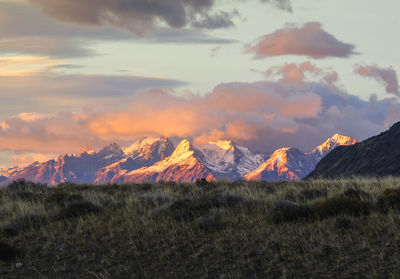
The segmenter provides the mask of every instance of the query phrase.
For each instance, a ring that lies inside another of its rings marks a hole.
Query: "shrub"
[[[58,191],[54,193],[45,198],[44,203],[46,206],[54,206],[64,207],[69,204],[74,202],[78,202],[83,201],[83,197],[79,195],[71,195],[65,192],[59,191]]]
[[[47,219],[46,216],[42,215],[35,214],[32,214],[17,218],[13,220],[6,225],[3,230],[4,233],[9,236],[14,236],[18,235],[21,231],[29,229],[38,227],[44,223],[45,223]]]
[[[244,202],[245,201],[243,197],[237,194],[234,194],[226,192],[225,193],[217,194],[213,196],[203,198],[201,202],[209,204],[210,209],[211,208],[228,207],[233,207],[238,206]]]
[[[329,217],[344,215],[356,216],[367,215],[370,213],[371,205],[369,202],[362,201],[357,199],[345,197],[346,196],[337,196],[328,199],[322,202],[315,205],[314,208],[314,213],[317,218],[323,219]]]
[[[8,189],[12,191],[29,191],[33,192],[38,191],[43,191],[48,186],[45,184],[35,183],[27,181],[23,179],[19,179],[12,182],[8,185]]]
[[[297,197],[299,200],[304,201],[313,200],[317,198],[324,197],[326,198],[328,194],[327,190],[325,189],[305,189],[301,191],[300,192]]]
[[[179,221],[185,221],[192,220],[196,218],[206,214],[213,208],[218,208],[224,206],[230,206],[236,203],[234,198],[230,195],[220,195],[222,196],[216,195],[218,196],[205,197],[195,200],[184,199],[175,201],[174,203],[169,206],[169,212],[173,218]]]
[[[169,202],[170,198],[167,195],[158,193],[145,193],[147,194],[143,194],[141,197],[142,200],[147,203],[157,204],[166,203],[164,202]]]
[[[378,208],[384,212],[387,212],[390,208],[399,209],[400,209],[400,189],[385,189],[381,196],[378,198],[377,203]]]
[[[73,187],[78,185],[76,183],[67,181],[67,182],[60,183],[58,186],[59,188],[62,187]]]
[[[12,261],[16,259],[17,255],[17,250],[12,246],[8,243],[4,241],[0,241],[0,260],[6,262]]]
[[[199,187],[207,186],[209,183],[206,178],[200,178],[202,179],[197,179],[195,182],[196,186],[201,186]]]
[[[210,215],[202,216],[196,219],[196,225],[202,230],[206,232],[214,232],[219,230],[223,228],[224,224],[222,220],[221,216],[218,212]]]
[[[73,218],[82,216],[90,214],[96,214],[100,213],[101,209],[97,206],[90,202],[86,201],[83,201],[79,202],[74,202],[70,204],[64,208],[61,209],[58,214],[58,218]]]
[[[37,197],[36,196],[34,193],[24,190],[18,190],[16,191],[11,193],[11,198],[16,199],[30,201],[28,200],[33,200]]]
[[[283,222],[287,222],[303,220],[310,220],[312,217],[312,211],[310,207],[306,206],[299,205],[293,202],[289,201],[282,200],[275,203],[275,206],[272,212],[272,214],[273,222],[278,223]]]
[[[203,214],[207,212],[209,208],[203,208],[201,207],[193,201],[188,199],[181,199],[183,200],[178,200],[174,202],[174,203],[170,205],[169,210],[171,217],[178,221],[186,221],[194,219],[194,218],[200,216],[203,212]]]
[[[338,218],[337,218],[334,224],[336,228],[345,230],[351,228],[352,224],[351,220],[345,217],[340,217]]]
[[[292,201],[296,201],[296,189],[294,187],[290,187],[290,188],[286,190],[284,197],[285,200]]]
[[[358,189],[351,188],[344,191],[343,195],[346,197],[361,200],[369,200],[373,198],[369,195],[369,194],[362,190]]]

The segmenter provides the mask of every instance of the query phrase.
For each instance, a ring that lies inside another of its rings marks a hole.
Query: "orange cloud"
[[[10,163],[15,166],[26,166],[34,162],[44,162],[54,158],[56,156],[48,154],[32,153],[26,153],[28,154],[14,155],[9,159]]]
[[[238,140],[244,140],[256,137],[256,132],[259,128],[270,124],[265,119],[264,115],[271,114],[275,119],[293,117],[302,118],[315,117],[322,107],[320,97],[311,92],[292,91],[284,86],[273,83],[264,83],[245,84],[239,83],[223,84],[216,87],[211,93],[204,96],[195,96],[191,98],[181,97],[162,90],[156,90],[140,93],[130,107],[123,111],[117,111],[94,115],[88,122],[89,129],[94,133],[104,137],[113,137],[117,135],[122,137],[129,138],[140,136],[144,134],[154,134],[168,136],[193,137],[199,142],[207,138],[215,139],[224,136]]]

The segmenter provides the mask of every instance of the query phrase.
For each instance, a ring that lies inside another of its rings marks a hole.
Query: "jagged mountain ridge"
[[[150,166],[159,161],[164,159],[172,154],[175,148],[170,139],[164,137],[158,138],[146,137],[123,149],[126,156],[122,159],[98,170],[94,179],[93,182],[97,184],[111,182],[120,182],[123,175],[129,172],[146,166]]]
[[[244,178],[248,180],[295,180],[304,178],[313,170],[321,159],[338,146],[348,145],[352,145],[356,143],[355,139],[337,134],[328,139],[322,144],[313,149],[312,152],[304,153],[295,148],[282,148],[275,151],[268,160],[255,170],[245,175]]]
[[[307,178],[334,178],[341,177],[364,176],[370,177],[391,176],[400,176],[400,122],[397,122],[387,131],[351,146],[343,146],[336,149],[330,153],[323,159],[318,164],[315,169]]]
[[[56,159],[41,163],[36,162],[22,169],[11,169],[8,171],[12,173],[5,182],[12,180],[23,179],[35,182],[45,183],[51,185],[56,185],[67,181],[79,183],[88,183],[92,182],[98,170],[124,157],[124,153],[119,145],[115,143],[112,143],[96,153],[89,152],[84,152],[78,155],[71,154],[60,156]]]
[[[114,143],[97,152],[85,152],[78,155],[67,155],[61,156],[57,159],[42,163],[34,163],[24,168],[13,168],[6,170],[0,170],[1,184],[5,185],[14,180],[22,178],[27,180],[54,185],[69,181],[79,183],[93,183],[100,184],[105,183],[142,182],[167,181],[171,180],[192,182],[200,178],[206,178],[210,180],[222,178],[232,180],[236,179],[263,180],[289,180],[302,178],[311,172],[320,159],[335,147],[342,145],[354,144],[354,139],[336,134],[310,152],[304,153],[295,148],[282,148],[277,150],[272,154],[254,152],[229,140],[221,140],[201,146],[195,146],[187,140],[184,140],[175,147],[168,138],[143,138],[125,149]]]

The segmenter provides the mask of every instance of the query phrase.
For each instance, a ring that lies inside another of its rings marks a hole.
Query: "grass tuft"
[[[336,196],[319,203],[314,206],[314,214],[317,218],[322,219],[336,216],[347,215],[358,217],[362,215],[369,215],[371,210],[372,206],[369,202],[361,201],[359,199],[351,198],[343,196]]]
[[[101,208],[88,201],[83,201],[79,202],[74,202],[61,209],[58,214],[57,217],[61,219],[64,218],[74,218],[86,215],[93,214],[97,214],[101,212]]]
[[[47,220],[46,216],[42,215],[34,214],[30,214],[25,216],[19,217],[9,222],[3,229],[3,231],[6,235],[11,236],[16,236],[22,232],[22,231],[27,230],[33,228],[37,228],[46,222]]]

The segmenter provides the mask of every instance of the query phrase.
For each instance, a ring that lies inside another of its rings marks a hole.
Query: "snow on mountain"
[[[215,142],[210,142],[207,144],[197,148],[204,154],[201,158],[202,162],[213,172],[216,177],[221,177],[231,179],[239,179],[245,174],[257,168],[266,160],[267,156],[266,154],[256,153],[251,151],[247,148],[236,144],[231,141],[221,140]]]
[[[313,156],[315,160],[319,161],[331,151],[335,148],[339,146],[342,146],[353,145],[357,143],[356,139],[338,134],[336,134],[329,138],[323,143],[312,150],[311,152],[307,153],[307,155]]]
[[[60,156],[56,159],[41,163],[36,162],[31,164],[19,171],[17,171],[8,177],[9,178],[2,183],[7,183],[19,179],[23,179],[35,182],[44,183],[51,185],[56,185],[67,181],[81,183],[91,183],[96,175],[97,170],[123,158],[125,155],[119,145],[115,143],[113,143],[100,150],[99,152],[90,154],[85,152],[78,155],[72,154],[64,155]]]
[[[168,157],[148,167],[143,167],[125,174],[121,178],[121,182],[141,182],[146,181],[150,182],[161,181],[170,181],[170,180],[182,182],[193,182],[198,179],[205,178],[213,181],[214,177],[212,173],[201,161],[202,153],[187,140],[186,139],[180,142],[172,154]]]
[[[304,153],[294,148],[282,148],[277,150],[271,155],[254,152],[231,141],[221,140],[196,147],[187,140],[181,141],[176,148],[170,139],[162,137],[158,138],[146,137],[125,148],[121,148],[117,143],[111,144],[97,152],[90,150],[77,155],[71,154],[61,156],[54,160],[42,163],[36,162],[26,167],[5,169],[0,169],[0,184],[5,185],[14,180],[23,178],[27,180],[54,185],[68,181],[79,183],[137,182],[150,181],[188,181],[192,182],[200,178],[211,180],[221,178],[234,180],[244,178],[251,180],[284,180],[301,179],[310,173],[324,156],[339,145],[350,145],[356,143],[354,139],[336,134],[310,152]]]
[[[320,160],[331,151],[338,146],[345,145],[351,145],[356,143],[355,139],[337,134],[326,140],[323,144],[319,145],[310,152],[304,153],[297,149],[293,148],[282,148],[275,151],[267,161],[263,163],[260,167],[253,171],[248,173],[244,177],[248,180],[294,180],[303,178],[313,171]]]
[[[141,168],[141,167],[150,166],[159,161],[171,155],[174,150],[174,145],[169,139],[164,137],[158,138],[145,137],[126,148],[123,148],[125,158],[113,163],[98,170],[94,179],[93,182],[97,184],[111,182],[117,182],[123,180],[123,176],[130,171]]]
[[[275,151],[266,162],[263,163],[260,167],[244,176],[248,180],[294,180],[299,179],[304,177],[313,170],[315,166],[311,158],[307,156],[302,152],[295,148],[282,148]]]

